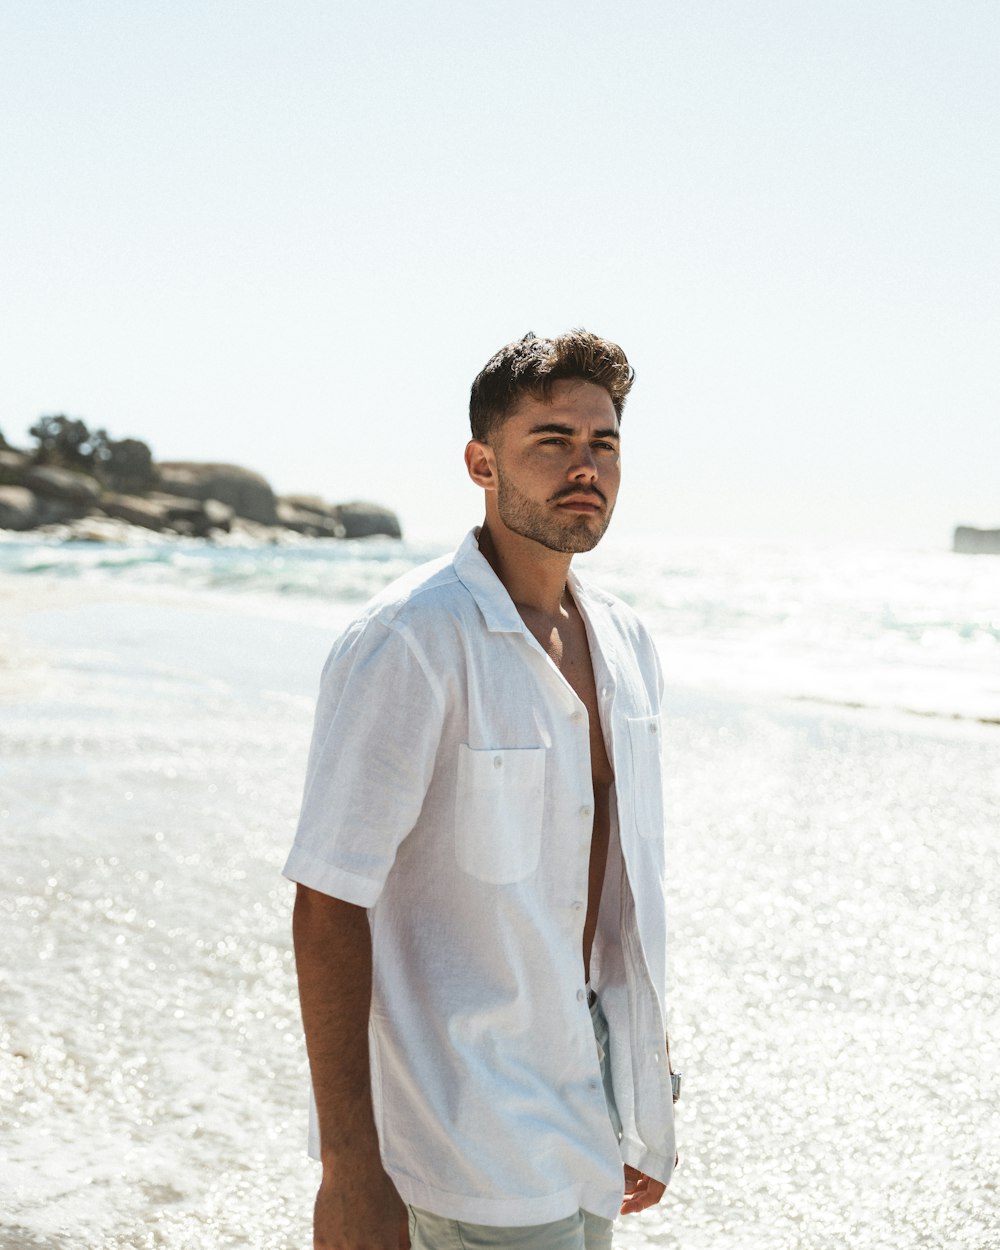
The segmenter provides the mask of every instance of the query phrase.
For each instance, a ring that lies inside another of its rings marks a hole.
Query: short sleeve
[[[286,877],[318,891],[366,908],[376,903],[400,844],[417,821],[433,772],[441,732],[443,707],[441,695],[416,640],[374,618],[355,626],[335,644],[322,678],[307,769],[303,801],[293,847],[283,870]]]

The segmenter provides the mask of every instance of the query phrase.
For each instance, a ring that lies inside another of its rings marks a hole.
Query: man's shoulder
[[[589,615],[593,618],[598,618],[616,631],[644,645],[650,642],[649,630],[635,609],[626,601],[585,576],[576,576],[576,585],[582,596]]]
[[[410,570],[386,586],[368,602],[347,632],[356,632],[373,625],[404,631],[420,632],[450,617],[462,616],[473,605],[469,593],[456,572],[455,553],[449,553]]]

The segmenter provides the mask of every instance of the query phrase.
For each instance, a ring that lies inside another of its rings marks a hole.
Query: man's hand
[[[409,1250],[408,1212],[388,1175],[379,1167],[360,1187],[346,1178],[324,1178],[317,1195],[314,1211],[314,1250]]]
[[[624,1198],[620,1210],[621,1215],[636,1213],[659,1203],[666,1189],[665,1184],[651,1178],[626,1164],[624,1168],[625,1186]]]

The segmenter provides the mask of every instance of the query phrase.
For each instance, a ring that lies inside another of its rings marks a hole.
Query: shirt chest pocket
[[[455,852],[459,866],[468,874],[489,884],[511,884],[534,874],[539,862],[544,804],[546,750],[541,748],[477,750],[459,744],[455,824]]]
[[[662,785],[661,728],[659,716],[628,718],[627,724],[632,770],[632,804],[635,826],[642,837],[649,839],[662,837],[664,824]]]

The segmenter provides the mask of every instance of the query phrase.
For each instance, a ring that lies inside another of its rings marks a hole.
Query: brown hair
[[[582,329],[577,329],[552,339],[538,338],[531,331],[518,341],[506,345],[491,358],[473,382],[470,399],[470,422],[473,438],[487,443],[525,395],[545,402],[550,399],[553,384],[560,380],[579,380],[593,383],[607,390],[619,419],[635,373],[620,346]]]

